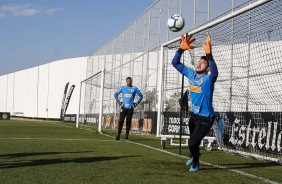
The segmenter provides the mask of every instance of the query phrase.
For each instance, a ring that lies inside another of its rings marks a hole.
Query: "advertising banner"
[[[281,112],[220,112],[221,117],[224,121],[225,127],[223,138],[224,144],[231,147],[245,149],[253,149],[265,152],[274,153],[274,154],[281,153],[282,149],[282,118],[281,120],[282,114]],[[163,112],[162,116],[161,131],[161,135],[179,135],[180,123],[179,112]],[[185,114],[183,118],[182,130],[182,135],[189,135],[189,129],[188,125],[189,121],[189,114]]]

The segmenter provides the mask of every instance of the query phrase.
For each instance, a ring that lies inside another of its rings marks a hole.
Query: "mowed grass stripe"
[[[270,180],[266,178],[261,177],[256,175],[247,173],[239,170],[229,168],[224,166],[216,165],[204,161],[200,161],[202,162],[200,163],[209,166],[211,166],[217,168],[227,170],[231,172],[237,173],[237,174],[248,177],[254,179],[259,180],[264,183],[277,184],[278,184],[278,182]],[[132,141],[128,141],[128,143],[130,143],[141,146],[151,149],[168,154],[172,155],[176,157],[180,157],[186,159],[187,159],[187,157],[182,155],[177,154],[164,150],[153,147],[139,143],[134,142]],[[114,138],[114,136],[105,134],[100,134],[109,137]],[[87,131],[93,131],[90,129],[83,129]],[[79,128],[82,129],[84,128]],[[68,127],[70,127],[69,125]],[[118,140],[117,142],[119,142]]]
[[[258,176],[241,171],[234,169],[229,168],[224,166],[216,165],[203,161],[201,161],[201,165],[202,164],[209,166],[226,170],[242,175],[250,178],[259,180],[265,183],[275,184],[279,184],[278,182],[269,180],[269,179]],[[164,150],[153,147],[139,143],[138,143],[131,141],[126,141],[129,143],[137,145],[151,149],[161,152],[171,155],[175,156],[176,157],[180,157],[186,159],[187,159],[187,157],[182,155],[177,154]],[[100,134],[109,137],[114,138],[113,136],[105,134]],[[88,132],[88,129],[84,129],[87,130]]]
[[[115,142],[115,140],[110,140],[94,139],[71,139],[55,138],[0,138],[0,140],[46,140],[61,141],[99,141],[110,142],[108,141],[112,142]]]
[[[200,172],[193,174],[189,173],[188,168],[183,166],[187,157],[180,157],[159,152],[155,150],[145,148],[143,146],[121,141],[114,141],[112,135],[102,136],[96,132],[92,132],[74,128],[66,128],[51,123],[33,122],[11,122],[2,124],[0,120],[0,138],[0,179],[1,183],[123,183],[127,182],[132,183],[215,183],[266,183],[260,180],[249,178],[222,168],[217,168],[207,165],[203,165]],[[133,142],[140,141],[139,143],[145,145],[151,141],[156,141],[156,139],[151,140],[150,136],[132,136]],[[6,138],[18,138],[16,137],[31,138],[44,138],[37,140],[24,140],[3,139]],[[64,139],[85,139],[82,141],[61,141]],[[107,137],[109,141],[91,141],[94,139],[101,140],[107,140]],[[74,127],[73,124],[61,124],[64,125]],[[232,157],[231,154],[226,156]]]

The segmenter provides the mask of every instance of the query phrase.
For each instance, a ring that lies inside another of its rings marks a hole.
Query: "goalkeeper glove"
[[[211,54],[211,40],[209,34],[206,38],[206,44],[202,44],[202,46],[206,54]]]
[[[121,102],[118,100],[116,101],[117,105],[122,106],[122,102]]]
[[[139,103],[133,103],[133,108],[136,108],[138,104]]]
[[[194,35],[188,35],[188,33],[186,33],[186,37],[183,36],[185,35],[181,35],[181,40],[180,49],[185,50],[191,50],[195,48],[195,47],[191,45],[195,40],[196,39],[191,37]]]

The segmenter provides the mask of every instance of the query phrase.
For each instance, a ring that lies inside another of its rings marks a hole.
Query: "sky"
[[[51,62],[53,61],[75,57],[88,56],[109,42],[130,24],[156,0],[61,0],[0,0],[0,76]]]

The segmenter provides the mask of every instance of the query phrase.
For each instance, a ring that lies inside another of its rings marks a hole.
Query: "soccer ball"
[[[185,25],[185,21],[183,17],[181,15],[177,14],[172,14],[174,15],[170,16],[167,22],[167,24],[170,30],[174,32],[178,32],[182,30]]]

